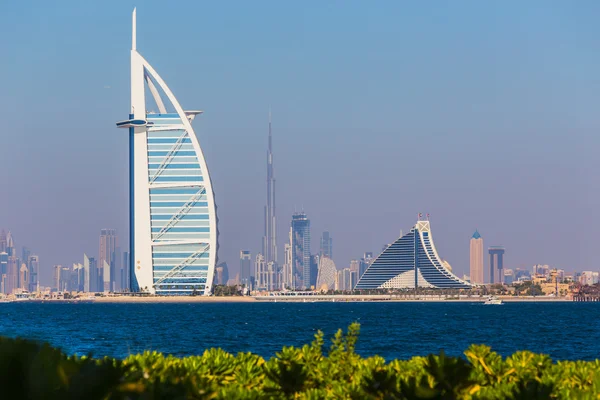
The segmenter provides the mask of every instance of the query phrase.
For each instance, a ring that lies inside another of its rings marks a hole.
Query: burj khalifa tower
[[[263,253],[266,263],[270,262],[277,263],[278,260],[277,255],[276,230],[276,213],[275,190],[275,183],[273,163],[272,142],[271,111],[269,111],[268,139],[267,162],[267,200],[265,208],[265,226],[263,240]]]

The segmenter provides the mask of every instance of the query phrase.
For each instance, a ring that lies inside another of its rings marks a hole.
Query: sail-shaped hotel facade
[[[434,244],[429,220],[419,220],[416,224],[407,234],[403,235],[390,245],[377,257],[360,278],[354,289],[400,289],[423,288],[463,289],[473,288],[470,283],[457,277],[452,271],[450,266],[439,255]]]
[[[131,108],[128,120],[118,122],[117,126],[129,130],[130,166],[130,267],[131,291],[144,292],[160,295],[210,295],[217,258],[218,237],[216,207],[210,176],[201,148],[191,124],[200,111],[184,111],[166,84],[154,69],[136,50],[136,10],[133,14],[131,61]],[[153,99],[154,105],[147,107],[147,97]]]

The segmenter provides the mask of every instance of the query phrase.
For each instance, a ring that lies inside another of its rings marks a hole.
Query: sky
[[[266,157],[268,110],[272,107],[277,203],[279,255],[281,259],[293,211],[303,209],[311,220],[313,253],[317,253],[321,231],[332,232],[334,261],[340,269],[369,250],[377,253],[416,223],[417,212],[430,213],[436,248],[460,276],[468,271],[470,237],[477,228],[487,246],[504,245],[506,268],[529,268],[537,262],[568,270],[600,270],[595,251],[600,235],[599,195],[600,99],[600,5],[597,1],[411,2],[316,1],[172,1],[98,1],[4,1],[0,3],[0,106],[5,112],[0,131],[0,227],[12,231],[17,248],[26,245],[40,256],[42,283],[50,284],[53,264],[69,265],[98,254],[100,228],[117,228],[123,250],[128,248],[128,142],[126,132],[115,128],[115,122],[126,118],[129,110],[129,52],[131,41],[131,11],[137,6],[137,48],[163,78],[185,109],[202,109],[205,113],[193,123],[209,167],[218,204],[221,261],[226,261],[234,275],[238,269],[240,248],[260,252],[266,196]]]

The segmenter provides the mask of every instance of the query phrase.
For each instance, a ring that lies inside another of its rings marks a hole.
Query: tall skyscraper
[[[275,190],[275,181],[273,164],[272,141],[272,132],[271,113],[269,110],[268,140],[267,159],[267,200],[265,208],[265,225],[263,241],[263,254],[266,262],[278,263],[276,237],[276,213]]]
[[[504,275],[504,267],[503,258],[505,251],[504,247],[500,246],[492,246],[488,249],[490,260],[490,283],[503,283]]]
[[[54,265],[53,276],[53,288],[57,290],[58,291],[60,291],[61,276],[63,268],[62,265]]]
[[[130,257],[129,252],[123,252],[122,256],[122,260],[120,272],[121,283],[120,287],[121,291],[129,291],[130,286],[129,283],[129,276],[130,268],[129,263]]]
[[[23,247],[22,250],[22,254],[21,261],[28,264],[29,258],[31,254],[31,252],[29,248],[27,247]],[[29,269],[29,265],[27,265],[28,267]]]
[[[360,261],[359,264],[359,268],[357,276],[359,280],[361,278],[364,273],[374,260],[372,252],[365,252],[363,257]]]
[[[292,217],[291,232],[292,261],[294,266],[294,271],[296,283],[295,284],[296,288],[308,289],[311,285],[311,263],[310,240],[310,221],[304,212],[294,213]]]
[[[7,279],[8,263],[8,255],[9,254],[4,251],[0,253],[0,258],[1,284],[2,282],[1,292],[6,294],[6,283]],[[6,249],[6,245],[4,243],[4,249]]]
[[[320,242],[320,256],[324,256],[326,257],[333,258],[332,253],[332,238],[329,233],[330,232],[326,231],[322,233],[322,234]]]
[[[9,255],[8,257],[7,272],[6,277],[7,275],[6,284],[5,282],[6,293],[9,294],[13,293],[18,287],[18,282],[19,266],[17,261],[17,257],[13,255]]]
[[[84,255],[83,269],[84,271],[84,278],[83,291],[88,293],[94,291],[96,292],[94,283],[96,278],[95,275],[95,270],[93,274],[90,268],[90,266],[89,259],[85,253]]]
[[[358,275],[360,267],[360,265],[359,261],[355,259],[350,261],[350,270]]]
[[[117,233],[115,229],[102,229],[100,235],[100,239],[99,254],[98,258],[99,264],[103,269],[103,291],[114,291],[116,288],[116,284],[117,244],[118,240],[117,237]]]
[[[102,274],[99,277],[100,284],[99,285],[99,291],[103,291],[107,292],[112,291],[112,286],[111,284],[114,279],[112,278],[111,267],[105,260],[101,265],[100,268],[102,270]]]
[[[85,271],[82,264],[78,263],[73,263],[73,272],[71,278],[71,290],[82,292],[84,291],[85,277]]]
[[[92,257],[88,258],[86,254],[84,254],[84,261],[82,266],[84,279],[83,288],[84,292],[102,292],[104,288],[104,283],[102,278],[103,274],[102,275],[103,269],[98,267],[96,259]]]
[[[216,268],[216,278],[217,284],[222,285],[226,285],[228,280],[229,280],[229,275],[228,266],[226,262],[221,262]]]
[[[292,259],[291,229],[290,228],[289,242],[285,244],[284,251],[284,264],[282,270],[282,288],[286,289],[290,288],[291,289],[295,287],[294,274],[294,267]]]
[[[33,292],[37,291],[38,284],[39,282],[38,278],[39,270],[39,257],[36,255],[30,255],[28,263],[30,280],[29,287],[29,292]]]
[[[128,120],[118,122],[116,126],[129,129],[130,163],[130,263],[133,273],[130,277],[132,292],[142,291],[162,295],[173,295],[210,294],[217,260],[218,238],[216,208],[211,179],[199,142],[191,124],[194,119],[202,111],[184,111],[167,85],[154,69],[136,50],[136,12],[134,9],[131,57],[131,108]],[[157,114],[148,109],[159,109]],[[162,24],[160,30],[168,31]],[[150,102],[147,108],[146,97]]]
[[[15,256],[16,258],[16,252],[14,244],[14,239],[13,241],[12,232],[11,234],[10,230],[6,236],[6,252],[8,253],[9,257],[11,256]]]
[[[310,262],[310,288],[315,288],[316,290],[318,276],[319,260],[320,259],[319,255],[311,255]]]
[[[6,252],[7,244],[7,235],[5,231],[3,229],[0,233],[0,252]]]
[[[240,283],[247,287],[251,286],[252,267],[251,252],[248,250],[240,250]]]
[[[483,239],[477,229],[470,240],[470,279],[471,283],[476,284],[484,284],[484,271],[483,260],[484,256],[483,247]]]
[[[29,284],[29,271],[27,266],[25,263],[21,263],[21,266],[19,272],[19,288],[23,290],[28,290]]]

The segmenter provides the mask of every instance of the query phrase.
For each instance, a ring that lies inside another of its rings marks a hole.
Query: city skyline
[[[244,4],[230,11],[219,5],[188,5],[190,12],[178,26],[180,36],[212,38],[190,46],[168,41],[148,28],[144,47],[182,102],[205,107],[200,136],[213,177],[220,214],[221,259],[233,266],[241,248],[258,252],[264,223],[264,114],[270,103],[277,117],[278,243],[286,243],[288,221],[295,207],[303,207],[310,216],[315,239],[326,229],[336,238],[335,261],[342,268],[368,250],[378,253],[382,244],[408,226],[416,209],[429,209],[436,219],[436,234],[444,253],[460,275],[468,271],[469,254],[465,242],[476,226],[486,233],[486,243],[502,243],[511,251],[506,268],[526,268],[539,263],[580,271],[596,269],[592,244],[600,234],[598,213],[590,199],[598,197],[600,187],[592,175],[600,166],[591,150],[598,145],[596,108],[600,94],[593,72],[600,67],[598,45],[592,38],[598,29],[590,17],[599,11],[596,4],[561,5],[497,4],[483,13],[483,5],[471,4],[435,10],[384,2],[368,10],[355,3],[329,9],[314,3],[306,5],[310,13],[291,5],[260,4],[254,10]],[[53,265],[66,265],[97,249],[97,231],[108,225],[127,237],[126,139],[112,128],[112,122],[123,118],[128,82],[123,37],[127,38],[130,6],[108,1],[100,7],[39,4],[26,12],[21,4],[1,4],[0,9],[10,17],[1,32],[16,39],[3,43],[4,53],[36,66],[42,59],[47,68],[34,74],[5,63],[6,87],[2,105],[16,118],[7,122],[5,140],[0,156],[14,170],[5,180],[19,195],[5,197],[0,215],[0,225],[10,227],[20,242],[36,250],[43,263],[41,282],[51,282]],[[579,240],[561,237],[560,232],[577,211],[589,219]],[[145,18],[180,22],[171,10],[161,16],[150,1],[143,9]],[[238,42],[241,32],[229,23],[221,27],[215,21],[241,19],[247,53]],[[43,132],[25,121],[31,108],[47,123]],[[371,196],[366,200],[354,195],[353,181],[364,183]],[[172,49],[189,54],[186,63],[171,56]],[[410,164],[416,165],[414,175],[397,177]],[[43,35],[54,40],[50,50],[37,39]],[[529,220],[527,232],[515,230],[522,218]],[[98,120],[82,134],[80,124]],[[325,23],[337,14],[335,31]],[[70,183],[58,186],[50,182],[59,177]],[[56,210],[55,216],[40,212],[48,207]],[[254,43],[261,43],[265,50],[257,52]],[[210,80],[190,79],[196,73]],[[407,38],[421,37],[417,46]],[[69,148],[69,157],[56,157]],[[86,192],[87,203],[77,201]],[[427,164],[419,163],[426,152]]]

